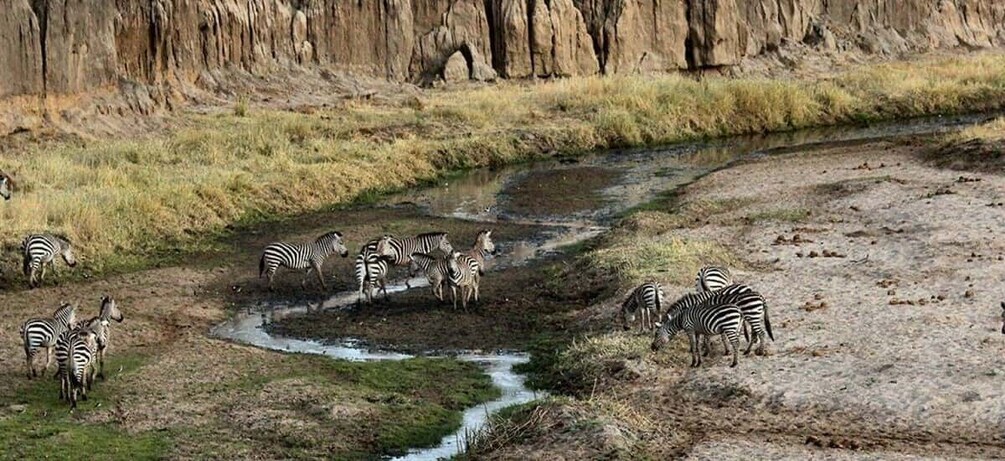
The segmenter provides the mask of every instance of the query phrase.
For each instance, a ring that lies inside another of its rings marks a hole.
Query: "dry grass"
[[[182,130],[151,140],[106,140],[39,146],[3,161],[21,182],[15,199],[0,206],[0,219],[6,224],[0,245],[11,250],[25,233],[40,231],[65,232],[75,241],[90,270],[100,271],[122,255],[148,254],[171,245],[187,245],[238,220],[299,213],[351,201],[362,194],[410,186],[452,170],[526,160],[556,152],[573,152],[607,147],[659,144],[694,138],[783,130],[846,122],[998,108],[1005,106],[1005,56],[982,56],[877,65],[813,81],[707,78],[699,82],[683,76],[578,78],[533,85],[506,83],[479,89],[428,93],[424,100],[393,106],[356,102],[310,114],[279,112],[243,107],[214,116],[185,114]],[[660,265],[678,262],[673,257],[656,251]],[[671,240],[658,245],[680,246]]]
[[[995,141],[1005,138],[1005,117],[998,117],[990,121],[982,124],[972,126],[947,136],[949,141],[964,141],[976,140]]]

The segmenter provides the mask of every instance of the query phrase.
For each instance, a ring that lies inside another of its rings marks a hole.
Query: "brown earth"
[[[109,119],[125,125],[134,114],[153,115],[163,108],[237,100],[240,95],[293,105],[307,93],[317,97],[315,105],[344,97],[370,97],[383,92],[389,82],[427,82],[440,78],[449,57],[460,52],[471,79],[542,77],[730,68],[795,67],[793,56],[819,56],[836,62],[868,56],[890,57],[933,50],[994,48],[1002,46],[1005,8],[995,0],[910,1],[886,0],[872,2],[803,0],[770,1],[706,0],[414,0],[354,2],[228,1],[219,0],[134,2],[130,1],[78,2],[11,0],[0,12],[0,99],[0,135],[48,124],[69,129],[86,127],[89,132],[116,132]],[[283,92],[284,86],[314,91]],[[131,121],[142,129],[152,120]]]

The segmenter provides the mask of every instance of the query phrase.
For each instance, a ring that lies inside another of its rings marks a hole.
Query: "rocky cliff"
[[[889,54],[953,47],[984,48],[1005,45],[1005,2],[995,0],[221,0],[3,0],[0,21],[0,97],[73,95],[91,90],[137,84],[150,88],[152,99],[169,99],[173,88],[202,84],[210,76],[235,71],[258,76],[293,68],[332,68],[400,81],[427,81],[441,76],[448,59],[463,57],[470,79],[541,77],[725,67],[794,42],[824,49],[855,47],[868,53]]]

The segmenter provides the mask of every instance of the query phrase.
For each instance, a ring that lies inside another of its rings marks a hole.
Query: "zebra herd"
[[[114,299],[104,295],[100,300],[98,315],[82,321],[76,321],[76,306],[64,301],[51,317],[29,319],[22,324],[20,328],[26,358],[27,376],[30,380],[40,375],[34,363],[36,355],[43,351],[45,355],[45,365],[41,372],[43,377],[51,364],[54,356],[57,363],[57,370],[54,376],[60,381],[60,399],[66,399],[72,408],[76,408],[78,399],[86,400],[89,391],[96,377],[104,380],[105,355],[110,343],[111,333],[111,321],[122,322],[124,318]]]
[[[651,349],[657,351],[678,333],[686,332],[688,336],[693,368],[701,365],[702,357],[711,351],[709,338],[717,335],[721,337],[726,355],[732,355],[731,367],[738,364],[739,336],[741,329],[748,342],[744,355],[749,354],[754,344],[758,344],[756,355],[765,355],[766,336],[774,341],[767,305],[762,295],[747,285],[732,283],[729,269],[707,265],[700,270],[695,280],[697,292],[686,294],[663,310],[664,292],[659,282],[652,281],[644,283],[633,290],[622,304],[619,315],[624,329],[629,330],[632,324],[638,317],[640,330],[656,330]],[[751,329],[748,336],[747,325]]]
[[[449,241],[446,232],[431,232],[403,238],[386,235],[370,240],[363,244],[355,260],[354,273],[358,286],[357,304],[373,302],[375,290],[381,292],[387,300],[387,278],[391,267],[408,268],[409,279],[420,273],[428,280],[434,296],[441,302],[445,301],[444,290],[450,288],[454,310],[459,297],[464,311],[472,299],[478,303],[480,281],[485,272],[487,256],[497,253],[491,230],[480,230],[470,250],[456,251]],[[319,237],[311,244],[292,244],[284,242],[274,242],[265,247],[259,261],[259,278],[267,275],[270,291],[273,287],[273,279],[278,268],[282,267],[316,273],[322,289],[327,289],[320,269],[327,258],[336,253],[343,257],[348,257],[348,251],[342,239],[342,233],[333,231]],[[306,277],[301,284],[306,285]],[[406,278],[406,288],[410,284]]]

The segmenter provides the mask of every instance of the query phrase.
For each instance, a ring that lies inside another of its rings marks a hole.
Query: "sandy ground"
[[[674,435],[661,434],[610,412],[598,411],[584,417],[557,416],[544,423],[566,428],[594,424],[625,433],[588,451],[590,456],[623,457],[627,453],[706,459],[749,459],[752,453],[770,459],[928,459],[1005,457],[1005,345],[999,304],[1005,297],[1005,207],[1005,177],[999,174],[937,169],[918,159],[919,148],[900,142],[875,142],[765,156],[710,175],[686,188],[682,201],[726,201],[741,205],[693,226],[671,231],[684,238],[712,240],[730,247],[744,263],[733,275],[764,293],[769,303],[775,338],[768,357],[743,357],[735,370],[718,357],[699,370],[667,365],[645,355],[628,361],[632,373],[592,393],[589,398],[621,402]],[[553,459],[570,446],[567,429],[557,434],[539,434],[488,455],[500,459]],[[660,353],[686,355],[685,339],[679,337],[677,347]],[[668,297],[675,298],[691,286],[669,286]],[[616,308],[606,303],[598,307],[612,311]]]

